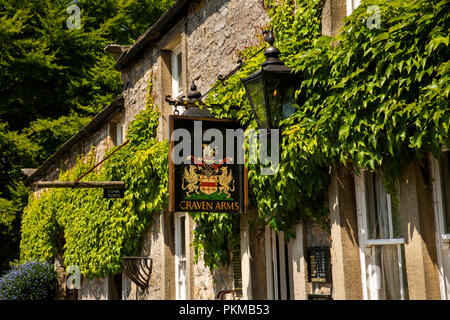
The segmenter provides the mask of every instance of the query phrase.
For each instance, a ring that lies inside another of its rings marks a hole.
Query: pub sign
[[[231,213],[242,213],[246,211],[247,201],[247,178],[244,164],[243,135],[243,130],[240,126],[238,121],[209,118],[201,118],[173,115],[169,119],[169,212],[208,212]]]

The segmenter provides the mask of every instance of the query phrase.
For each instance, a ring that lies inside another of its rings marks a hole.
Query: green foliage
[[[2,197],[10,199],[12,195],[12,190],[22,173],[21,173],[20,169],[32,166],[35,162],[37,154],[41,151],[40,147],[30,142],[26,135],[14,131],[10,131],[5,123],[0,123],[0,178],[2,182],[0,186],[0,197]]]
[[[302,76],[296,93],[299,99],[296,113],[282,124],[281,155],[279,172],[272,176],[261,176],[259,165],[248,165],[250,200],[257,208],[260,217],[276,230],[284,230],[287,238],[292,236],[295,222],[313,219],[327,226],[326,194],[329,184],[329,167],[342,164],[351,169],[365,168],[371,170],[382,169],[387,178],[394,181],[406,164],[431,152],[438,157],[442,145],[450,146],[448,135],[450,119],[449,100],[449,0],[432,1],[416,0],[406,2],[398,0],[370,2],[379,6],[381,13],[381,29],[368,29],[366,22],[370,17],[365,0],[347,20],[341,34],[335,39],[321,35],[321,1],[297,0],[295,13],[292,1],[268,1],[267,6],[277,40],[276,44],[283,52],[282,59]],[[55,254],[58,228],[65,231],[66,260],[80,266],[85,274],[98,275],[118,271],[120,257],[137,249],[141,240],[136,237],[151,220],[152,212],[162,209],[167,200],[167,144],[155,142],[154,134],[157,124],[157,115],[146,109],[129,130],[130,145],[119,151],[95,177],[126,180],[128,190],[125,199],[111,202],[100,199],[102,195],[84,191],[53,191],[43,194],[39,200],[31,203],[26,214],[22,244],[24,258],[38,253],[43,257]],[[234,215],[196,213],[191,215],[197,224],[193,244],[197,258],[203,252],[206,265],[212,268],[229,263],[230,251],[239,241],[239,217]],[[264,57],[262,53],[247,61],[240,71],[228,80],[229,85],[216,87],[206,102],[223,105],[211,111],[218,117],[239,119],[248,130],[257,127],[240,80],[259,69]],[[80,162],[77,167],[61,178],[74,177],[90,167]],[[250,48],[242,53],[243,57],[251,57],[260,48]],[[59,225],[55,230],[39,231],[50,225]],[[35,211],[41,214],[38,221]],[[237,112],[231,106],[239,107]]]
[[[158,213],[168,204],[168,179],[167,175],[168,165],[168,142],[157,142],[156,135],[159,115],[149,92],[148,105],[130,125],[127,136],[130,142],[111,156],[95,174],[88,175],[84,180],[99,181],[123,180],[126,184],[125,197],[121,199],[103,199],[103,191],[95,189],[55,189],[44,192],[38,197],[31,199],[24,213],[22,225],[21,260],[38,259],[47,260],[52,258],[58,250],[58,239],[62,233],[65,241],[63,248],[65,265],[78,265],[83,274],[89,278],[120,272],[122,267],[121,260],[123,256],[136,255],[141,245],[141,237],[152,220],[153,214]],[[73,181],[91,168],[94,163],[95,155],[92,151],[89,155],[80,157],[75,167],[61,174],[60,181]]]
[[[39,119],[31,123],[29,127],[25,128],[23,131],[27,138],[37,145],[42,146],[42,150],[39,154],[39,160],[43,161],[50,156],[60,146],[68,140],[80,130],[85,125],[90,121],[90,117],[82,117],[76,114],[72,114],[67,116],[63,116],[57,119],[53,119],[49,118],[45,119]]]
[[[276,45],[283,53],[282,59],[301,76],[302,81],[296,94],[300,102],[296,113],[282,124],[281,162],[278,174],[271,176],[260,176],[259,166],[248,165],[250,198],[257,206],[259,215],[276,230],[284,230],[287,238],[293,235],[293,227],[297,221],[312,219],[327,226],[327,211],[324,207],[329,181],[329,168],[340,163],[352,169],[365,168],[371,170],[382,169],[390,183],[399,176],[403,167],[414,159],[419,159],[431,151],[437,157],[443,145],[450,145],[448,135],[450,119],[449,100],[449,0],[431,1],[418,0],[405,2],[397,0],[365,2],[347,19],[340,35],[335,39],[321,35],[321,1],[297,0],[295,14],[293,1],[267,1],[272,28],[276,36]],[[249,129],[256,127],[240,80],[259,69],[263,58],[260,54],[247,63],[238,73],[230,78],[228,87],[219,86],[212,93],[209,102],[224,106],[213,110],[216,116],[237,118]],[[376,4],[381,12],[381,29],[368,29],[366,22],[374,12],[368,12],[367,7]],[[204,247],[220,248],[220,241],[206,237]],[[258,48],[249,48],[243,55],[249,58]],[[239,112],[229,111],[231,105],[239,106]]]
[[[169,6],[173,4],[174,0],[81,0],[77,3],[82,9],[82,15],[87,16],[83,26],[89,30],[99,30],[109,39],[114,39],[117,43],[124,44],[131,44],[150,26],[156,21]]]
[[[119,72],[114,70],[115,59],[103,50],[108,44],[115,43],[126,45],[130,44],[154,22],[173,1],[169,0],[80,0],[75,2],[81,9],[81,29],[68,30],[67,21],[71,14],[66,9],[75,1],[67,0],[56,1],[48,0],[0,0],[0,103],[0,203],[0,215],[9,217],[14,211],[15,217],[12,229],[0,223],[0,237],[2,245],[0,252],[0,273],[8,265],[8,261],[18,258],[18,243],[21,211],[27,202],[26,191],[22,183],[25,178],[19,168],[35,168],[75,133],[95,114],[107,105],[122,92],[122,86]]]
[[[0,61],[0,94],[3,98],[0,108],[0,120],[9,123],[11,128],[21,130],[34,120],[42,118],[57,118],[74,112],[92,116],[100,110],[121,93],[122,88],[119,73],[113,69],[115,62],[113,57],[102,50],[109,44],[116,43],[124,45],[130,44],[152,24],[172,2],[168,0],[163,1],[147,0],[109,0],[105,1],[89,0],[81,0],[76,2],[81,10],[80,16],[81,28],[69,30],[66,23],[70,15],[66,9],[74,2],[69,0],[59,1],[34,1],[0,0],[0,38],[2,42]]]
[[[230,254],[234,247],[239,244],[239,237],[240,231],[239,224],[240,218],[238,214],[216,213],[191,213],[190,215],[196,224],[196,227],[193,233],[194,237],[192,245],[194,247],[195,261],[196,263],[201,255],[206,265],[212,270],[217,267],[225,265],[229,263],[231,258]]]
[[[0,179],[1,183],[0,190],[0,275],[9,268],[9,261],[13,260],[18,258],[20,235],[20,213],[24,206],[28,197],[28,191],[20,181],[22,174],[20,168],[29,167],[33,165],[36,159],[37,155],[41,150],[38,146],[30,142],[24,134],[20,134],[14,131],[9,131],[6,124],[0,122]]]

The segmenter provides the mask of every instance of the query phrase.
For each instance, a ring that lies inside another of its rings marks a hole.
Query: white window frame
[[[183,57],[181,43],[172,50],[171,55],[171,70],[172,92],[172,98],[177,99],[181,96],[185,95],[183,85],[182,87],[183,79],[182,81],[183,73]],[[181,66],[178,63],[178,55],[181,55]],[[184,107],[181,107],[180,114],[184,111]],[[178,75],[179,73],[179,78],[175,77]],[[174,109],[175,112],[175,106]],[[180,68],[181,67],[181,71]]]
[[[116,123],[116,144],[117,146],[121,145],[124,141],[124,122],[123,118],[120,122]],[[119,133],[120,135],[120,140],[119,137]]]
[[[186,283],[186,270],[187,258],[186,260],[187,252],[187,243],[186,239],[187,235],[187,227],[186,229],[187,221],[187,215],[184,213],[175,213],[174,219],[175,233],[175,278],[176,296],[176,300],[187,300]],[[184,231],[185,237],[184,241],[185,251],[185,256],[181,257],[182,248],[183,242],[181,238],[181,228],[184,228],[185,232]],[[180,283],[180,270],[182,270],[184,263],[184,279],[181,279]],[[183,226],[182,224],[182,220],[183,216],[185,218]]]
[[[290,285],[287,281],[287,275],[289,275],[289,270],[286,264],[286,256],[288,253],[285,249],[284,232],[280,231],[277,238],[276,232],[269,226],[266,226],[265,233],[266,270],[267,290],[267,300],[287,300],[291,298],[288,295],[288,286]],[[278,253],[277,250],[277,239],[278,241]],[[278,290],[278,286],[280,286],[280,293]],[[280,279],[280,283],[278,283],[278,279]]]
[[[367,259],[371,259],[370,265],[375,265],[375,257],[372,253],[376,246],[397,245],[398,261],[399,261],[398,265],[400,284],[400,291],[401,299],[405,300],[404,282],[402,270],[403,266],[403,261],[401,251],[401,246],[404,245],[404,238],[374,239],[368,239],[367,215],[365,182],[364,179],[364,170],[360,170],[359,174],[355,175],[355,189],[359,235],[360,262],[361,266],[361,276],[363,291],[363,300],[373,300],[378,298],[378,292],[370,283],[376,282],[376,275],[369,278],[367,264]],[[387,198],[388,205],[389,227],[390,235],[393,236],[392,214],[391,197],[388,193]]]
[[[436,230],[436,242],[439,277],[441,297],[442,300],[448,300],[450,296],[450,234],[445,232],[444,226],[445,224],[444,209],[442,205],[442,188],[440,170],[440,161],[431,155],[430,159],[432,179],[433,195],[433,205]],[[450,151],[444,147],[441,151],[446,152]]]
[[[355,9],[359,6],[361,1],[359,0],[346,0],[346,6],[347,16],[350,16]]]

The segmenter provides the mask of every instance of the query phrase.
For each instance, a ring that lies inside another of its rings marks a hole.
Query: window
[[[433,194],[436,229],[437,252],[438,260],[439,274],[441,294],[441,299],[449,299],[450,295],[450,151],[445,151],[442,157],[438,160],[434,158],[431,158],[431,168],[433,180]]]
[[[181,46],[179,46],[172,51],[171,60],[171,65],[172,87],[172,98],[176,99],[184,95],[184,90],[182,78],[183,70],[182,55]],[[177,110],[181,112],[184,110]]]
[[[266,225],[266,230],[265,232],[266,236],[265,243],[267,272],[266,270],[267,286],[267,298],[270,300],[290,300],[290,284],[288,264],[288,249],[287,244],[284,240],[284,234],[281,230],[278,235],[273,229]]]
[[[124,123],[123,119],[117,120],[119,119],[115,119],[115,120],[110,122],[109,125],[109,135],[111,139],[113,144],[116,146],[121,145],[124,141]]]
[[[356,177],[356,188],[358,215],[358,221],[360,233],[360,240],[363,294],[365,299],[377,300],[381,299],[392,300],[407,299],[408,295],[405,264],[404,241],[402,234],[402,219],[400,209],[400,200],[398,186],[394,187],[390,195],[387,191],[384,184],[382,175],[378,172],[373,174],[365,171],[361,176]]]
[[[441,196],[442,210],[443,230],[444,234],[450,235],[450,152],[445,152],[439,164],[440,173],[441,191]]]
[[[116,124],[116,144],[117,146],[122,144],[123,142],[123,123],[121,122]]]
[[[176,300],[186,300],[186,215],[183,213],[177,213],[175,216],[175,272],[176,294]]]
[[[347,16],[351,15],[351,14],[360,4],[360,0],[347,0],[346,2]]]

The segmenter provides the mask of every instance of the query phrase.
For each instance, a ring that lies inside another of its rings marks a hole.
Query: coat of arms
[[[227,200],[232,201],[231,192],[235,192],[235,180],[231,171],[229,171],[226,165],[230,159],[226,158],[218,160],[214,160],[215,150],[211,149],[209,145],[203,145],[203,155],[201,159],[190,156],[189,158],[193,160],[194,164],[184,168],[184,171],[182,175],[182,188],[186,193],[186,199],[207,200]]]

